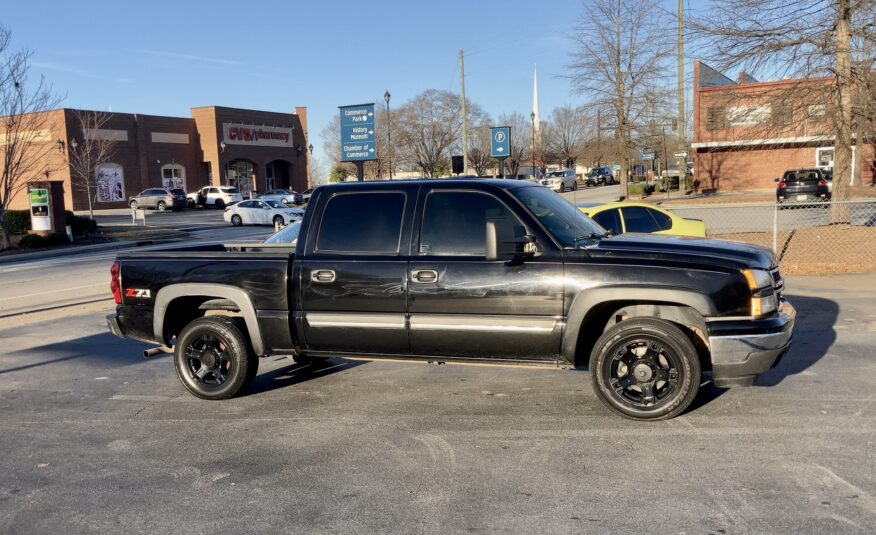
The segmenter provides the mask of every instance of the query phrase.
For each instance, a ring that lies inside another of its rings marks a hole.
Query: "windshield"
[[[561,171],[553,171],[555,172],[550,172],[545,176],[550,177],[563,177],[565,176],[565,172]]]
[[[578,209],[554,192],[542,187],[523,187],[509,190],[509,192],[522,202],[533,214],[564,247],[572,247],[585,239],[605,236],[607,231],[586,216]]]
[[[301,222],[296,222],[285,227],[269,237],[264,242],[270,244],[289,243],[291,244],[296,242],[301,228]]]
[[[277,201],[271,200],[265,200],[262,202],[264,202],[273,208],[276,208],[281,209],[286,208],[286,206]]]

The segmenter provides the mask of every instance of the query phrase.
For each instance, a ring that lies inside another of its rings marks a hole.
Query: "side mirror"
[[[506,219],[489,219],[486,223],[485,257],[487,261],[520,261],[533,256],[537,250],[534,237],[526,235],[522,235],[524,231],[522,227],[518,227],[521,235],[518,239],[514,223]]]

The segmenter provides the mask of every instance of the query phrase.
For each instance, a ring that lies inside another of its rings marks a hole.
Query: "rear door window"
[[[626,232],[645,233],[651,233],[660,230],[658,225],[652,216],[649,209],[641,207],[628,207],[622,209],[622,213],[625,225]]]
[[[401,192],[362,192],[336,195],[329,200],[324,211],[320,225],[315,250],[320,252],[386,254],[393,255],[398,254],[406,196]]]
[[[657,226],[657,230],[660,231],[668,230],[672,228],[672,219],[665,214],[656,210],[651,209],[647,209],[650,214],[654,219]]]

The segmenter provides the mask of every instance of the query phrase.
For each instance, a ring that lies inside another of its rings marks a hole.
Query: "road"
[[[622,420],[604,410],[593,395],[586,371],[331,360],[325,367],[300,367],[283,358],[262,359],[259,378],[246,396],[221,402],[200,401],[183,392],[168,356],[143,360],[144,344],[108,335],[103,317],[110,309],[101,302],[66,312],[50,311],[0,322],[0,533],[168,532],[421,533],[482,532],[545,533],[665,532],[682,533],[868,533],[876,523],[876,425],[872,379],[876,371],[871,349],[876,343],[876,295],[870,274],[821,278],[787,277],[787,292],[799,311],[794,347],[780,365],[751,388],[722,391],[706,386],[690,412],[669,422],[646,424]]]
[[[0,264],[0,280],[4,289],[0,295],[0,317],[22,313],[28,311],[99,299],[109,299],[109,269],[113,258],[119,252],[135,250],[140,251],[171,247],[184,247],[201,244],[246,240],[260,240],[272,233],[274,228],[266,226],[253,226],[235,227],[221,221],[221,212],[216,222],[216,212],[199,213],[186,211],[181,214],[166,213],[175,220],[161,221],[164,226],[189,230],[193,240],[171,245],[160,245],[110,250],[52,258]],[[97,217],[101,224],[113,224],[106,220],[115,216],[101,215]],[[165,212],[157,216],[165,217]],[[148,224],[153,225],[153,219]]]

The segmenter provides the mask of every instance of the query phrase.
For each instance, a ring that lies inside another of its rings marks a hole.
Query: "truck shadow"
[[[0,375],[59,364],[69,361],[78,361],[77,363],[104,370],[143,362],[143,350],[153,346],[144,343],[133,341],[123,341],[107,332],[11,352],[5,355],[10,357],[10,361],[0,361]]]
[[[761,375],[755,383],[756,386],[774,386],[779,384],[786,378],[800,373],[808,369],[826,355],[837,339],[834,327],[837,322],[840,306],[833,300],[808,296],[797,296],[789,294],[788,299],[797,311],[797,315],[791,347],[776,367]]]
[[[252,385],[243,394],[247,396],[258,394],[295,385],[356,367],[368,363],[364,361],[345,360],[337,358],[329,359],[315,359],[310,363],[295,363],[290,366],[283,367],[259,374]],[[287,357],[279,357],[285,359]]]

